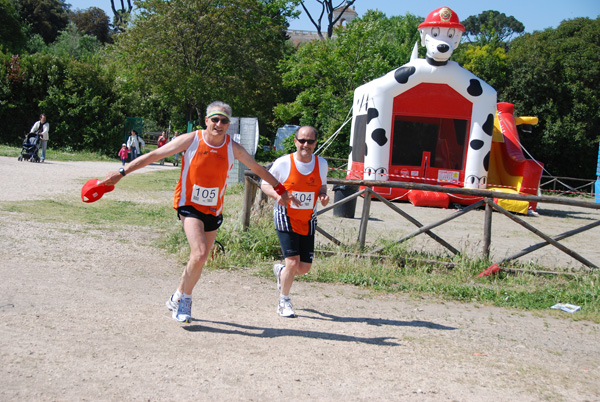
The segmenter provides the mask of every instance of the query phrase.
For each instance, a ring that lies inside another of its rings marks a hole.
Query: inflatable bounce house
[[[454,49],[459,45],[464,28],[455,12],[446,6],[431,12],[419,27],[422,45],[426,47],[426,59],[418,59],[416,43],[409,63],[355,89],[347,178],[381,181],[403,181],[477,189],[489,189],[493,187],[520,192],[527,187],[527,193],[536,194],[541,176],[541,165],[525,159],[522,154],[516,124],[531,124],[531,118],[516,122],[512,115],[512,105],[504,104],[496,119],[496,91],[487,83],[449,59]],[[448,207],[450,202],[466,205],[479,201],[481,197],[455,195],[439,192],[400,189],[381,186],[372,189],[387,199],[409,201],[418,206]],[[503,145],[494,148],[493,140]],[[523,212],[523,205],[518,205],[519,212]]]

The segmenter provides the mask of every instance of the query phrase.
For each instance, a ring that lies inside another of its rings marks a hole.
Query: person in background
[[[157,141],[157,147],[159,148],[166,144],[167,142],[167,136],[165,131],[162,131],[162,133],[159,137]],[[164,165],[164,159],[161,159],[160,161],[160,165]]]
[[[128,151],[126,143],[123,143],[121,148],[118,153],[118,155],[120,158],[122,162],[123,167],[124,166],[127,160],[128,155]]]
[[[206,130],[197,130],[178,136],[167,144],[134,160],[116,172],[109,172],[101,184],[108,185],[115,185],[125,176],[154,162],[174,154],[184,152],[180,177],[175,192],[173,205],[182,224],[190,249],[190,256],[176,290],[166,302],[167,308],[172,311],[172,318],[180,322],[191,322],[192,292],[201,275],[205,263],[216,238],[217,230],[223,222],[223,206],[228,174],[236,158],[273,187],[281,202],[299,204],[269,172],[254,160],[242,146],[234,141],[227,133],[232,113],[231,107],[225,103],[217,101],[207,105],[205,121]]]
[[[127,142],[127,146],[129,150],[130,154],[130,161],[135,160],[141,152],[141,148],[146,145],[145,144],[139,135],[137,131],[132,129],[128,138]]]
[[[179,164],[179,153],[176,153],[174,156],[173,166],[178,166]],[[180,134],[179,131],[175,131],[174,134],[174,135],[171,140],[171,141],[175,140]]]
[[[283,317],[295,317],[291,300],[289,295],[295,276],[308,273],[312,265],[314,250],[314,238],[317,221],[316,211],[318,199],[323,207],[328,204],[327,183],[328,164],[326,160],[313,154],[316,146],[317,138],[317,131],[313,127],[303,126],[296,132],[294,141],[296,148],[296,152],[278,158],[273,164],[269,171],[285,188],[289,192],[300,201],[300,205],[290,204],[283,199],[270,183],[263,181],[261,185],[262,191],[268,196],[276,200],[274,207],[274,221],[282,252],[286,265],[275,264],[273,270],[276,277],[278,289],[280,293],[277,309],[278,314]]]
[[[39,134],[41,139],[41,150],[40,161],[44,162],[46,157],[47,143],[49,139],[49,123],[45,120],[47,120],[46,114],[42,113],[39,120],[31,127],[30,133],[34,133],[34,132]]]

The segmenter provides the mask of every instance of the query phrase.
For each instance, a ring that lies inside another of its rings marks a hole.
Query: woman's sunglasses
[[[296,140],[302,144],[308,143],[310,145],[314,144],[317,140],[315,139],[300,139],[296,138]]]
[[[221,122],[221,124],[225,125],[230,123],[230,120],[227,118],[211,117],[210,119],[213,123],[217,124],[217,123]]]

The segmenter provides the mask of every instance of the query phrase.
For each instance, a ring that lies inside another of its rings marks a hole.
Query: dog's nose
[[[446,44],[441,44],[437,46],[437,50],[441,53],[445,53],[445,52],[449,51],[450,47]]]

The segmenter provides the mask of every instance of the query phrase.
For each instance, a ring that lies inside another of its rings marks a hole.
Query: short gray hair
[[[206,115],[209,115],[212,111],[216,109],[220,109],[224,111],[230,116],[232,116],[232,110],[231,106],[221,101],[214,101],[209,104],[206,109]]]

